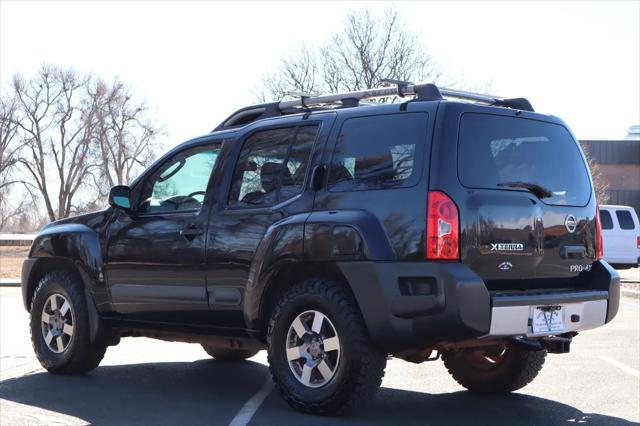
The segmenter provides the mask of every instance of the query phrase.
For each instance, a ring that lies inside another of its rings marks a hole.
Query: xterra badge
[[[491,251],[523,251],[524,247],[522,243],[490,243],[491,245]]]

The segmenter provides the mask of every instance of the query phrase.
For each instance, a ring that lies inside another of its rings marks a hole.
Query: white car
[[[618,268],[629,268],[638,266],[640,259],[640,224],[636,212],[632,207],[616,205],[602,205],[600,208],[600,215],[602,227],[602,234],[604,245],[604,260]]]

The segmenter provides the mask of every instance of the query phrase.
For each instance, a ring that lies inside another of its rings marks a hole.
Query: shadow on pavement
[[[209,425],[228,424],[242,406],[262,385],[268,373],[267,366],[250,361],[238,364],[222,363],[211,360],[201,360],[191,363],[155,363],[99,367],[90,375],[73,377],[39,373],[0,382],[0,398],[76,417],[91,424],[128,425]],[[489,425],[536,424],[630,425],[637,424],[619,418],[582,412],[576,408],[553,401],[522,394],[503,396],[477,396],[464,391],[447,394],[431,394],[387,388],[382,388],[376,401],[368,408],[356,415],[330,418],[310,416],[294,412],[273,391],[253,418],[251,425],[305,424],[305,426],[335,424],[385,424],[396,425],[485,424]]]

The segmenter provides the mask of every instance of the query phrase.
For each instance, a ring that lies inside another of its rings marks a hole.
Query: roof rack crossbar
[[[446,88],[440,88],[431,83],[414,83],[388,79],[383,81],[387,86],[341,93],[315,96],[295,93],[299,99],[287,100],[243,108],[233,114],[214,130],[219,130],[226,128],[247,124],[243,118],[247,118],[251,121],[276,115],[282,115],[298,108],[309,111],[311,107],[333,106],[349,107],[358,106],[361,100],[399,96],[397,97],[414,96],[416,100],[427,100],[442,99],[443,97],[473,101],[489,105],[505,107],[529,111],[533,111],[531,104],[524,98],[513,98],[509,99],[491,95]],[[256,119],[251,120],[252,114]]]
[[[335,104],[346,98],[361,100],[393,96],[398,96],[403,97],[409,95],[417,96],[420,91],[427,83],[416,84],[405,82],[386,80],[394,85],[342,93],[316,96],[305,97],[304,101],[304,105],[314,105]],[[501,97],[447,88],[438,88],[441,94],[445,97],[468,100],[489,104],[494,104],[499,103],[502,99]],[[293,100],[281,101],[278,105],[281,110],[303,106],[301,98]]]

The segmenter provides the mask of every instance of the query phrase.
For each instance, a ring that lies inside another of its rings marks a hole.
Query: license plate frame
[[[532,309],[532,328],[533,334],[553,334],[565,331],[564,318],[564,307],[561,305],[552,305],[548,306],[537,306]]]

